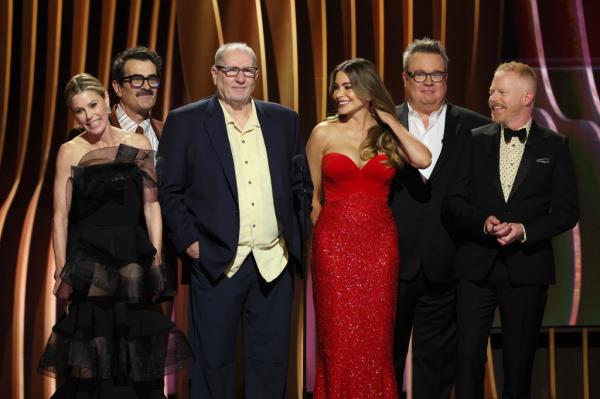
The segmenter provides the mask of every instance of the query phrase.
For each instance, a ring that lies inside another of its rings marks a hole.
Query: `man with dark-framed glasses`
[[[110,117],[110,121],[113,126],[119,127],[127,131],[144,134],[149,140],[153,150],[157,150],[163,124],[160,120],[151,117],[151,110],[155,105],[161,80],[162,59],[157,53],[145,47],[136,47],[127,49],[119,54],[113,61],[111,71],[112,87],[119,100],[113,107]]]
[[[457,164],[471,129],[487,124],[489,120],[474,112],[452,104],[446,100],[449,59],[444,48],[439,41],[425,38],[410,43],[403,55],[403,77],[406,101],[395,108],[397,116],[410,132],[426,145],[432,154],[432,163],[427,169],[418,170],[407,165],[397,173],[390,195],[391,208],[397,223],[401,259],[395,334],[394,357],[400,396],[409,341],[412,333],[413,397],[420,399],[448,399],[455,378],[456,366],[455,282],[453,268],[455,245],[452,232],[440,217],[442,201],[453,178]]]
[[[111,125],[121,128],[131,133],[144,134],[149,140],[153,150],[157,151],[163,125],[162,121],[153,117],[151,112],[156,102],[158,92],[161,82],[162,60],[157,53],[145,47],[137,47],[124,50],[116,56],[112,63],[111,71],[112,87],[119,100],[117,104],[113,105],[109,118]],[[174,296],[177,291],[178,272],[177,267],[177,258],[171,244],[163,233],[163,250],[166,267],[166,288],[159,300],[164,315],[170,319],[173,308]]]

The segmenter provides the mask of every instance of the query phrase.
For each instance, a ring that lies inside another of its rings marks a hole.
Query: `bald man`
[[[555,283],[555,268],[551,238],[574,227],[578,219],[578,204],[574,171],[566,137],[537,124],[532,118],[537,78],[534,70],[525,63],[511,62],[500,65],[496,70],[489,91],[489,105],[494,123],[473,130],[456,178],[444,202],[444,216],[462,232],[463,242],[455,256],[455,271],[458,282],[457,289],[458,355],[456,395],[458,399],[483,398],[484,365],[486,358],[486,345],[495,310],[499,308],[503,338],[503,365],[504,373],[503,398],[529,398],[531,393],[531,373],[549,285]]]

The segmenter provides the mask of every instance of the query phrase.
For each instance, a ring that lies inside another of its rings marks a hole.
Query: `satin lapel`
[[[205,128],[214,149],[218,156],[219,161],[222,168],[231,191],[235,199],[236,203],[238,202],[237,187],[234,167],[230,144],[228,138],[223,112],[219,103],[217,96],[213,96],[210,101],[207,110],[210,116],[204,120]]]
[[[512,189],[507,202],[511,200],[525,179],[527,175],[531,170],[532,167],[535,162],[536,156],[539,152],[540,146],[542,142],[542,138],[534,123],[532,123],[523,154],[513,185]]]
[[[502,199],[504,199],[500,178],[499,166],[500,124],[494,124],[489,130],[496,130],[492,133],[490,132],[489,134],[491,142],[489,146],[488,161],[487,167],[490,173],[490,178],[495,188]]]
[[[396,115],[397,117],[406,129],[408,130],[409,125],[408,124],[408,106],[406,102],[396,107]]]
[[[440,155],[432,172],[429,181],[435,178],[447,160],[455,144],[458,132],[460,128],[462,121],[459,116],[455,112],[451,104],[447,104],[445,126],[442,141],[443,145]]]
[[[424,186],[425,184],[420,173],[418,169],[412,167],[407,165],[406,167],[397,170],[396,175],[395,174],[397,180],[401,175],[410,176],[410,179],[412,179],[420,185]],[[397,118],[398,118],[404,127],[408,130],[409,128],[408,115],[409,111],[407,102],[404,102],[395,108]]]
[[[255,101],[258,119],[261,127],[261,130],[266,149],[268,161],[275,206],[277,215],[277,204],[280,204],[279,197],[280,187],[276,183],[281,181],[282,165],[276,164],[276,160],[281,156],[278,153],[285,150],[283,146],[279,145],[279,140],[288,132],[281,132],[277,130],[277,127],[273,126],[270,116],[261,102]]]

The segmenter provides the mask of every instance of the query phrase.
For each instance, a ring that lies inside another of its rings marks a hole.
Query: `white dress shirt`
[[[149,117],[141,122],[139,125],[127,115],[119,103],[116,107],[115,111],[119,124],[121,128],[131,133],[135,133],[138,126],[142,128],[144,136],[148,139],[151,145],[152,150],[157,151],[159,142],[156,134],[153,128]]]
[[[444,136],[445,120],[447,105],[445,104],[438,110],[430,114],[427,129],[424,125],[419,113],[413,109],[408,102],[408,130],[428,148],[432,156],[432,161],[429,167],[419,170],[425,183],[429,179],[440,155],[442,148],[442,141]]]

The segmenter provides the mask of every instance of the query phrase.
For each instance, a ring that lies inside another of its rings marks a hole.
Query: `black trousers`
[[[395,367],[398,384],[399,397],[402,393],[402,385],[405,363],[411,332],[413,336],[412,358],[413,364],[413,391],[415,399],[448,399],[454,381],[456,360],[455,282],[431,282],[421,270],[415,280],[409,281],[400,281],[397,302],[397,307],[394,352]]]
[[[216,282],[211,282],[202,269],[202,265],[193,265],[190,285],[189,334],[194,354],[194,361],[190,375],[191,379],[191,398],[214,399],[226,399],[233,398],[235,394],[235,354],[238,325],[242,322],[245,346],[245,399],[279,399],[285,396],[289,354],[289,334],[293,288],[293,278],[291,268],[287,267],[274,281],[267,283],[260,275],[253,257],[249,255],[235,275],[230,278],[224,276]]]
[[[486,280],[479,282],[459,280],[457,288],[457,311],[459,344],[458,349],[458,373],[456,391],[457,399],[479,399],[484,397],[484,380],[487,342],[496,307],[498,307],[502,324],[504,385],[502,397],[506,399],[530,398],[531,384],[531,373],[547,296],[548,285],[521,285],[512,283],[501,260],[497,260]]]

